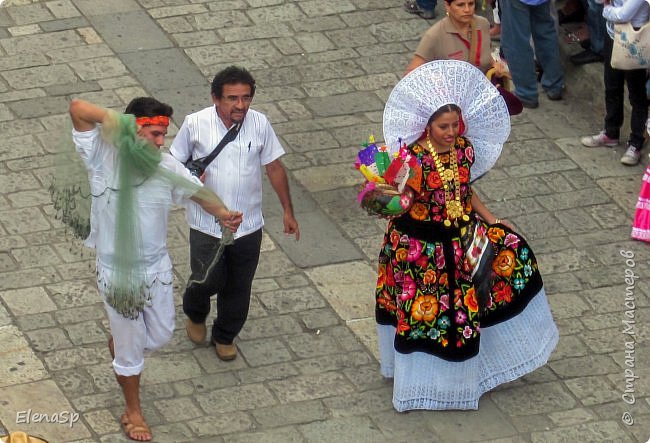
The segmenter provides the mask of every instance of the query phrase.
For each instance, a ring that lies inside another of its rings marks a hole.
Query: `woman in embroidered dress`
[[[393,405],[399,411],[418,409],[477,409],[480,395],[498,385],[513,380],[545,364],[558,339],[558,332],[552,318],[534,254],[525,240],[491,212],[471,189],[475,168],[478,177],[493,165],[502,146],[497,142],[469,137],[471,133],[507,138],[509,127],[505,105],[495,90],[477,70],[462,62],[446,61],[427,64],[408,75],[394,89],[384,111],[384,135],[389,148],[397,136],[407,143],[401,148],[416,157],[421,168],[421,181],[410,187],[416,197],[409,211],[389,222],[379,256],[376,307],[382,376],[394,378]],[[410,106],[417,110],[409,115],[404,106],[418,91],[423,96]],[[466,136],[461,135],[461,113],[468,130]],[[419,120],[424,112],[430,114],[426,120]],[[470,100],[463,97],[473,93],[477,96]],[[472,111],[472,103],[481,105]],[[493,111],[485,114],[485,106]]]

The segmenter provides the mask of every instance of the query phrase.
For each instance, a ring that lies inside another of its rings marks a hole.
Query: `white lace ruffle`
[[[387,101],[383,116],[383,124],[384,140],[390,152],[398,152],[401,142],[408,145],[416,141],[424,131],[431,114],[446,104],[457,104],[461,109],[466,129],[464,135],[473,143],[475,152],[475,161],[471,170],[472,181],[476,179],[493,167],[500,155],[502,148],[510,133],[510,116],[505,102],[497,90],[480,70],[467,62],[454,60],[437,60],[425,64],[408,73],[393,89]]]
[[[481,395],[501,384],[512,381],[544,365],[558,342],[559,334],[552,317],[545,292],[543,288],[530,302],[523,312],[509,320],[481,330],[480,352],[476,357],[460,362],[450,362],[422,352],[403,354],[394,351],[395,327],[378,325],[379,348],[381,360],[381,375],[394,378],[393,405],[397,411],[420,409],[433,410],[462,409],[477,409]]]

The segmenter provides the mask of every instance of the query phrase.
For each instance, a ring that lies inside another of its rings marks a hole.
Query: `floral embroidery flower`
[[[402,334],[407,331],[410,330],[410,325],[407,323],[402,319],[398,320],[398,321],[396,329],[398,334]]]
[[[529,251],[529,249],[525,247],[520,250],[520,259],[524,261],[528,259]]]
[[[465,183],[469,182],[469,178],[470,174],[469,173],[469,169],[465,167],[460,167],[458,168],[460,183]]]
[[[498,303],[503,302],[507,302],[507,303],[511,302],[512,298],[512,289],[507,283],[503,281],[498,281],[492,290],[494,297],[494,301]]]
[[[464,326],[466,327],[463,330],[463,336],[465,339],[469,339],[472,335],[473,333],[472,329],[468,326]]]
[[[419,144],[415,144],[412,148],[412,150],[416,155],[421,153],[425,151],[423,149]]]
[[[409,335],[410,338],[414,339],[423,338],[424,336],[424,334],[422,330],[418,329],[413,329]]]
[[[427,186],[431,189],[436,189],[442,187],[442,181],[437,171],[432,171],[427,175],[426,180]]]
[[[427,269],[424,274],[423,277],[423,282],[428,285],[431,284],[435,283],[437,278],[436,275],[436,271],[432,269]]]
[[[378,267],[378,276],[376,286],[376,288],[379,288],[383,287],[386,283],[386,265],[381,263]]]
[[[381,296],[377,298],[377,303],[381,306],[382,306],[387,310],[393,312],[397,310],[397,307],[395,303],[392,299],[390,295],[385,291],[382,291]]]
[[[399,283],[403,282],[404,278],[404,274],[401,270],[394,273],[394,278],[395,282]]]
[[[525,280],[521,278],[515,278],[513,284],[513,285],[515,289],[520,291],[521,290],[525,287]]]
[[[399,296],[400,301],[405,301],[410,299],[414,297],[416,293],[416,283],[410,275],[405,275],[404,280],[402,284],[402,292]]]
[[[448,345],[448,340],[445,338],[443,338],[440,343],[443,347],[447,347]]]
[[[527,264],[528,265],[525,265],[523,269],[524,275],[525,277],[529,277],[531,276],[533,271],[531,266]]]
[[[498,243],[505,234],[505,232],[503,229],[496,227],[490,227],[488,230],[487,234],[491,242],[496,243]]]
[[[475,292],[475,290],[473,287],[469,289],[464,297],[464,303],[467,307],[470,312],[478,312],[478,304]]]
[[[515,234],[509,233],[505,237],[504,241],[504,245],[512,248],[515,249],[517,248],[520,240]]]
[[[440,297],[439,302],[441,311],[445,311],[449,309],[449,295],[447,294],[445,294]]]
[[[405,209],[409,208],[412,202],[412,195],[408,193],[407,193],[400,195],[400,206]]]
[[[470,146],[464,150],[464,153],[466,157],[470,163],[473,163],[474,159],[474,151],[472,147]]]
[[[430,257],[433,256],[435,249],[435,244],[433,243],[427,243],[426,248],[426,255]]]
[[[456,323],[461,324],[466,322],[467,316],[464,312],[460,311],[458,311],[457,310],[455,319]]]
[[[411,208],[409,212],[409,213],[413,219],[417,220],[421,221],[426,219],[428,211],[426,206],[420,202],[416,202]]]
[[[445,266],[445,261],[444,252],[441,244],[437,244],[435,248],[435,257],[436,267],[439,269],[443,269]],[[445,279],[445,283],[446,285],[446,281]]]
[[[439,336],[440,338],[440,331],[434,328],[433,328],[429,330],[427,334],[429,338],[436,340]]]
[[[406,260],[408,255],[408,251],[404,248],[400,248],[396,251],[395,255],[395,259],[396,258],[398,262],[402,262]]]
[[[446,272],[444,273],[443,273],[439,276],[438,281],[439,286],[446,288],[448,287],[448,277]]]
[[[417,266],[423,269],[426,269],[428,265],[428,256],[424,254],[422,254],[416,261],[416,266]]]
[[[412,237],[409,241],[409,248],[407,258],[407,262],[413,262],[417,260],[420,256],[422,251],[422,243],[418,240]]]
[[[446,316],[442,316],[438,321],[438,326],[442,329],[447,329],[451,324],[449,318]]]
[[[438,312],[438,301],[434,296],[430,295],[424,295],[417,298],[413,303],[411,310],[411,315],[415,320],[429,322],[433,320],[436,316]]]
[[[455,260],[458,264],[458,262],[462,262],[462,260],[464,257],[464,252],[460,245],[459,241],[457,240],[452,240],[452,245],[454,253],[456,260]]]
[[[515,256],[514,251],[507,249],[501,251],[493,261],[492,268],[497,275],[504,277],[510,277],[514,269],[515,265]]]
[[[392,230],[390,234],[390,240],[392,247],[393,250],[396,250],[399,243],[400,237],[400,235],[398,231],[396,230]]]
[[[445,195],[444,190],[440,189],[438,189],[433,192],[433,199],[436,203],[440,205],[444,205],[445,203]]]

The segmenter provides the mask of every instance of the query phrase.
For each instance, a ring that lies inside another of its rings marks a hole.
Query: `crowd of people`
[[[604,91],[606,108],[603,127],[599,133],[580,138],[582,145],[588,148],[618,146],[624,115],[624,89],[627,84],[631,109],[631,132],[626,143],[626,149],[620,160],[623,165],[634,166],[640,162],[648,125],[648,69],[616,69],[611,63],[615,23],[630,23],[637,29],[649,22],[650,4],[647,0],[615,0],[605,5],[600,0],[570,1],[558,11],[551,0],[496,0],[492,3],[494,14],[492,27],[486,19],[475,14],[476,5],[474,0],[444,0],[447,17],[437,22],[424,34],[407,71],[427,61],[449,58],[468,61],[486,72],[493,66],[500,74],[512,78],[514,97],[504,97],[509,104],[516,101],[526,108],[538,108],[538,82],[550,100],[562,100],[564,92],[565,82],[559,50],[559,23],[585,19],[589,37],[581,41],[582,51],[569,57],[575,65],[603,62]],[[436,3],[417,0],[408,0],[403,4],[406,11],[428,18],[428,7],[435,8]],[[502,59],[492,56],[491,40],[498,36]],[[477,41],[481,43],[477,46],[470,46]]]
[[[444,0],[445,16],[425,32],[401,80],[390,94],[384,114],[384,138],[391,154],[411,160],[417,172],[408,183],[408,203],[401,213],[390,218],[380,247],[375,298],[381,373],[394,382],[393,406],[399,411],[415,409],[477,409],[481,394],[543,366],[559,340],[534,253],[512,224],[492,213],[473,189],[471,182],[492,168],[509,133],[511,116],[539,106],[539,89],[551,100],[563,100],[565,80],[559,50],[556,12],[550,0],[497,0],[493,23],[476,14],[475,0]],[[173,111],[169,105],[147,97],[135,98],[122,115],[77,98],[70,103],[74,144],[88,176],[92,198],[86,244],[97,249],[97,284],[106,308],[112,334],[108,344],[116,377],[127,404],[120,420],[127,438],[143,442],[153,438],[142,412],[139,393],[145,353],[169,342],[175,325],[172,286],[172,267],[166,245],[168,212],[173,203],[184,205],[189,228],[191,275],[182,298],[188,338],[199,345],[208,340],[207,320],[212,297],[216,295],[217,314],[208,337],[219,359],[229,361],[237,358],[236,338],[245,325],[262,239],[262,175],[265,171],[283,209],[284,233],[301,238],[281,157],[285,152],[266,115],[249,108],[257,90],[255,80],[247,70],[233,66],[218,72],[211,83],[211,105],[185,117],[168,153],[160,152]],[[648,22],[649,4],[644,0],[616,0],[604,7],[590,0],[586,5],[591,20],[591,43],[571,60],[579,64],[603,61],[606,111],[603,131],[580,139],[585,148],[618,146],[623,117],[625,83],[632,107],[631,130],[622,164],[638,165],[645,139],[648,108],[646,69],[623,70],[611,67],[613,24],[628,20],[637,28]],[[650,241],[650,179],[647,171],[632,237]],[[436,1],[406,0],[403,8],[428,20],[435,16]],[[494,51],[492,39],[499,37],[502,51]],[[607,23],[602,42],[596,28]]]

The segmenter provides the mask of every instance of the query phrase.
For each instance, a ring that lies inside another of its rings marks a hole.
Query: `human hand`
[[[236,232],[239,226],[243,220],[243,213],[238,211],[226,211],[220,218],[223,227],[229,230],[234,233]]]
[[[297,242],[300,238],[300,231],[298,223],[293,214],[285,212],[283,219],[284,229],[284,233],[288,235],[294,235]]]

